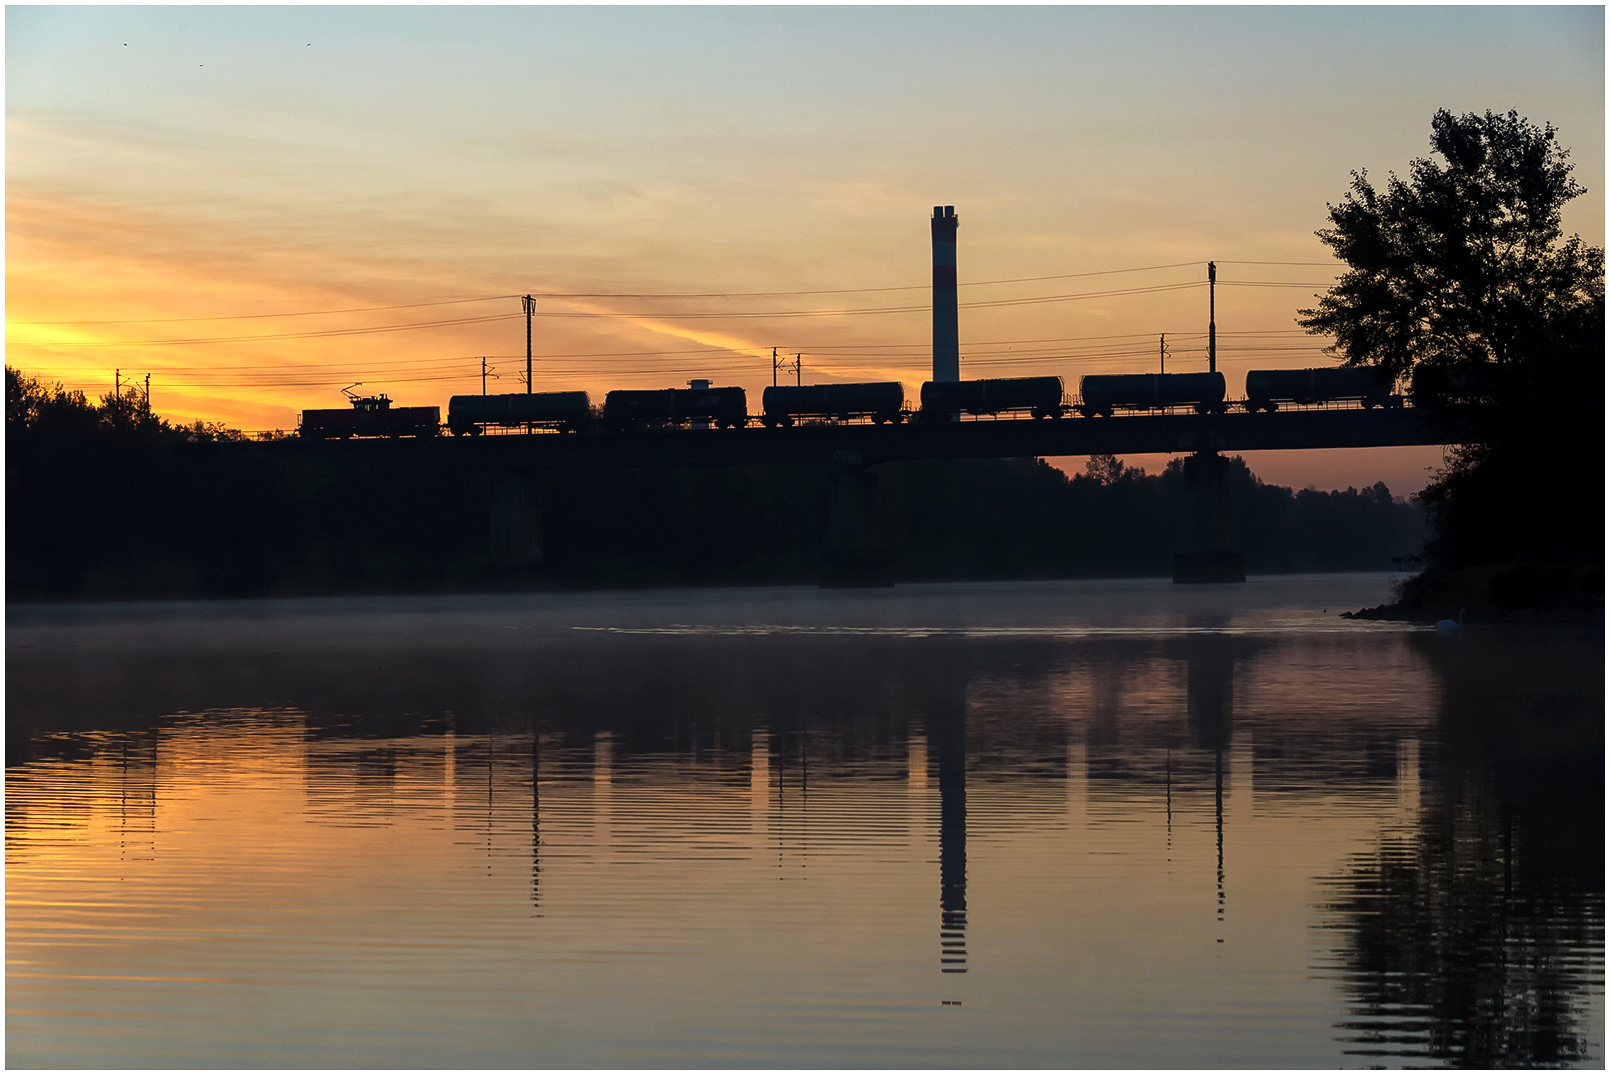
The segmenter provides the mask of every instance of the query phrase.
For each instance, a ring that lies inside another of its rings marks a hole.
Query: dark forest
[[[7,456],[7,597],[12,600],[89,599],[461,591],[542,588],[813,583],[819,580],[827,526],[829,465],[550,473],[522,480],[531,539],[513,553],[498,535],[499,499],[507,497],[507,478],[460,471],[450,441],[411,451],[405,469],[389,465],[391,445],[247,441],[217,426],[175,427],[144,410],[136,396],[92,402],[8,371]],[[1167,575],[1185,534],[1187,502],[1180,463],[1155,476],[1099,456],[1075,478],[1035,459],[890,464],[877,468],[882,543],[896,581]],[[1423,508],[1392,497],[1384,485],[1330,493],[1264,484],[1236,457],[1230,477],[1241,544],[1252,572],[1387,570],[1422,549],[1426,536]]]

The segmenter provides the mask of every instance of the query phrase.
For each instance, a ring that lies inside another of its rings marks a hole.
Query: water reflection
[[[927,732],[928,754],[937,773],[939,788],[940,965],[942,973],[965,974],[967,969],[967,727],[966,684],[959,668],[939,677],[923,716]]]
[[[1602,1005],[1603,893],[1603,712],[1595,694],[1603,685],[1592,662],[1566,659],[1551,639],[1505,640],[1477,637],[1454,644],[1435,639],[1423,646],[1445,689],[1438,720],[1443,747],[1424,792],[1418,743],[1400,756],[1407,809],[1370,850],[1351,856],[1343,872],[1328,880],[1327,925],[1341,936],[1332,957],[1349,993],[1350,1011],[1338,1024],[1349,1053],[1386,1065],[1439,1061],[1463,1067],[1500,1068],[1577,1064],[1593,1061],[1594,998]]]
[[[1195,746],[1213,754],[1217,914],[1221,926],[1225,916],[1224,832],[1224,754],[1231,741],[1233,721],[1235,638],[1218,630],[1227,625],[1228,615],[1211,617],[1193,617],[1190,623],[1198,632],[1187,636],[1187,685],[1186,694],[1188,723]]]
[[[1233,618],[1198,615],[1171,631],[1104,638],[510,637],[498,627],[363,646],[271,630],[205,643],[12,650],[8,671],[8,927],[11,1063],[158,1064],[549,1066],[692,1064],[1119,1066],[1594,1063],[1602,1057],[1602,669],[1593,646],[1368,634],[1319,638],[1242,632]],[[153,981],[166,982],[158,1008],[204,1047],[131,1046],[121,1012]],[[66,1024],[29,1013],[72,1009]]]

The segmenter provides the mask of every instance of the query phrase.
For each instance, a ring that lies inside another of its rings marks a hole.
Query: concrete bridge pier
[[[1175,554],[1173,581],[1177,583],[1221,583],[1245,581],[1245,555],[1238,550],[1228,479],[1228,460],[1214,449],[1196,451],[1184,461],[1184,474],[1189,506],[1187,533],[1188,548]]]
[[[527,473],[495,473],[490,476],[489,521],[490,552],[495,563],[507,566],[534,566],[543,563],[544,551],[542,516],[542,486],[538,475]]]
[[[878,477],[859,463],[850,463],[831,472],[828,482],[828,530],[820,583],[823,588],[864,588],[893,586],[892,566],[884,545],[877,489]]]

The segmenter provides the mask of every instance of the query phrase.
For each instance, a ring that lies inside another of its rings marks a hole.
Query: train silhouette
[[[1228,401],[1224,376],[1218,372],[1088,375],[1080,379],[1078,402],[1067,400],[1062,377],[1047,376],[922,383],[917,409],[910,408],[900,381],[766,387],[762,395],[762,414],[750,415],[744,388],[695,382],[688,388],[608,391],[601,407],[594,407],[588,394],[582,391],[452,396],[445,430],[457,436],[474,436],[490,430],[625,431],[660,428],[741,428],[756,422],[770,429],[812,422],[933,423],[953,420],[958,416],[1021,416],[1038,419],[1110,417],[1119,412],[1151,412],[1187,409],[1199,414],[1223,413],[1235,404],[1251,413],[1276,411],[1282,404],[1305,406],[1352,402],[1365,408],[1402,406],[1405,397],[1393,392],[1393,381],[1368,368],[1249,370],[1244,400]],[[385,396],[356,397],[348,393],[353,410],[324,409],[302,411],[301,436],[315,438],[434,436],[442,429],[437,407],[393,407]],[[1473,380],[1417,374],[1409,397],[1477,395]]]

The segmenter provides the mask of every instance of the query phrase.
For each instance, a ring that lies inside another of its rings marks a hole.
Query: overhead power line
[[[9,321],[8,326],[51,326],[178,323],[335,315],[507,300],[522,297],[516,293],[419,302],[323,310],[165,318],[29,321]],[[773,298],[927,290],[931,284],[838,289],[756,292],[557,292],[536,290],[531,293],[546,298],[597,299]],[[1020,278],[960,282],[957,286],[972,287],[1081,278],[1163,270],[1199,265],[1199,260],[1128,268]],[[1334,262],[1264,261],[1221,261],[1220,264],[1303,266],[1334,266]]]
[[[30,343],[26,346],[57,348],[62,347],[86,347],[161,346],[266,341],[331,337],[393,332],[510,320],[520,318],[522,314],[507,314],[382,326],[243,336],[157,340],[87,341],[55,341],[47,343]]]
[[[49,321],[7,321],[6,325],[27,326],[51,326],[119,324],[170,323],[335,315],[339,314],[406,309],[508,299],[519,297],[514,295],[498,295],[458,299],[331,310],[169,318]]]
[[[452,319],[394,325],[241,336],[158,340],[82,341],[59,341],[46,344],[31,343],[26,346],[47,347],[149,347],[303,339],[405,331],[510,320],[521,317],[524,313]],[[643,312],[536,311],[534,316],[595,319],[633,318],[651,320],[717,320],[821,316],[847,316],[894,313],[926,312],[929,305],[899,307],[785,311],[739,311],[682,313]],[[959,304],[965,308],[991,308],[1112,297],[1190,289],[1203,286],[1200,280],[1146,287],[1017,299],[989,300]]]

